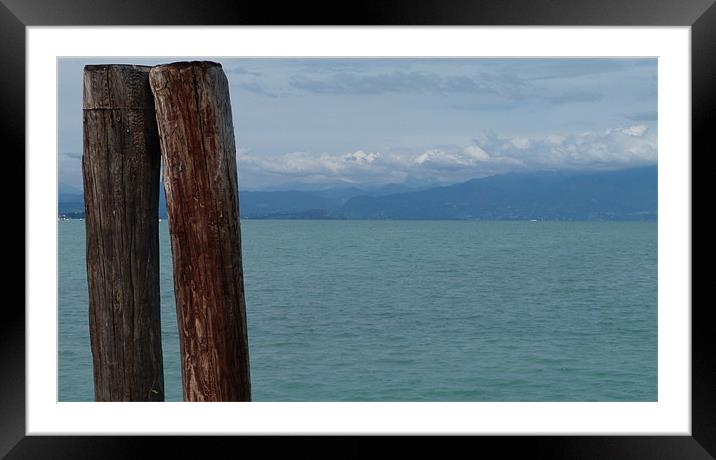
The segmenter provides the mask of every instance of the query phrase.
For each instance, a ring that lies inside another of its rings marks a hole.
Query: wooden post
[[[164,388],[160,320],[158,230],[158,208],[160,168],[160,153],[153,101],[148,79],[149,67],[126,65],[92,65],[84,68],[83,128],[84,132],[82,169],[84,182],[90,333],[94,370],[95,400],[100,401],[164,401]]]
[[[163,176],[167,203],[174,272],[174,283],[182,360],[183,393],[185,401],[250,401],[250,385],[247,329],[242,268],[235,145],[228,82],[220,64],[209,62],[182,62],[153,67],[150,73],[150,83],[154,96],[163,162]]]

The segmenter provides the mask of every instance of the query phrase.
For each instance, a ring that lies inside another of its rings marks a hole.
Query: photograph
[[[438,2],[358,2],[347,10],[298,4],[282,6],[226,2],[63,2],[0,0],[3,120],[8,156],[25,164],[5,171],[24,178],[24,201],[25,307],[9,303],[0,326],[0,458],[141,458],[151,451],[217,457],[229,452],[271,451],[360,458],[378,451],[372,440],[396,441],[405,455],[430,453],[425,442],[477,453],[496,450],[506,456],[559,459],[651,458],[710,459],[716,451],[714,341],[705,305],[692,295],[693,154],[705,149],[714,111],[713,83],[716,10],[712,0],[639,4],[505,0]]]
[[[658,402],[658,94],[659,66],[657,57],[502,57],[478,58],[398,57],[72,57],[57,58],[58,401],[63,402],[115,401],[400,402]]]

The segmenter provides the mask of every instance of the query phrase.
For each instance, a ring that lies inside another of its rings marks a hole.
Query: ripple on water
[[[379,221],[242,221],[242,231],[253,397],[258,401],[654,401],[657,397],[657,252],[655,223],[545,222],[541,225],[515,222]],[[91,358],[87,322],[84,222],[62,221],[59,226],[59,377],[61,401],[88,401],[93,399]],[[165,221],[160,224],[162,331],[165,366],[165,391],[168,400],[181,400],[180,368],[167,229]]]

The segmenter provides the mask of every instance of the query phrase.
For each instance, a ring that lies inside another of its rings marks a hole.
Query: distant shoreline
[[[597,221],[658,221],[658,167],[651,166],[638,168],[609,171],[585,172],[546,171],[529,173],[496,175],[446,186],[412,189],[397,184],[378,190],[370,190],[357,188],[304,191],[239,191],[239,209],[241,219],[322,220],[486,220],[508,221],[512,220]],[[82,218],[85,212],[82,194],[58,195],[58,218]],[[157,216],[163,219],[167,217],[166,198],[160,188]]]

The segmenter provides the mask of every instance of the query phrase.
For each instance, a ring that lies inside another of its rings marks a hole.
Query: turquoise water
[[[657,223],[593,222],[364,221],[299,221],[243,220],[242,229],[253,399],[259,401],[657,401]],[[59,400],[64,401],[93,401],[91,357],[88,333],[84,221],[59,221]],[[182,400],[167,222],[160,223],[162,321],[166,400]]]

